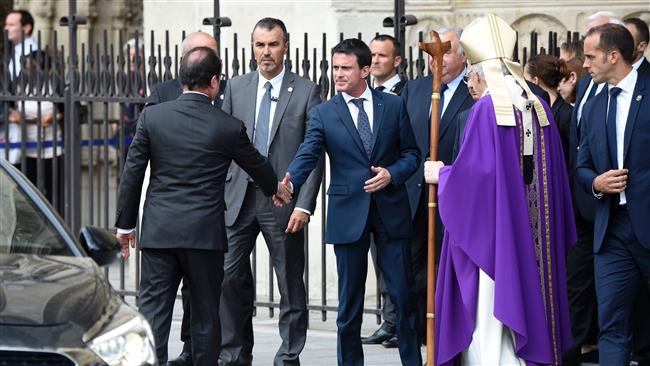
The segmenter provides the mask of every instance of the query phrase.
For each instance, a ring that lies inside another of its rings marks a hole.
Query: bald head
[[[181,50],[182,56],[186,55],[189,51],[195,48],[200,47],[206,47],[212,49],[216,52],[218,52],[217,42],[214,37],[204,32],[193,32],[186,36],[181,45]]]

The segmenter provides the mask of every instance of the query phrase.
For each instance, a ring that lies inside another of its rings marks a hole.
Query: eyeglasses
[[[462,81],[466,84],[468,83],[469,79],[469,75],[465,74],[467,75],[465,75],[462,77]]]

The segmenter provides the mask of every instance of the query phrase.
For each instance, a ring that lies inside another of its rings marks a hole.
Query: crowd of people
[[[650,303],[650,232],[646,221],[650,210],[650,99],[650,63],[643,57],[650,40],[647,24],[638,18],[618,19],[614,13],[600,12],[589,16],[583,40],[563,43],[559,57],[543,54],[532,57],[523,67],[512,59],[517,34],[506,22],[492,14],[476,20],[465,28],[437,28],[441,41],[450,43],[443,56],[441,80],[429,76],[407,81],[398,72],[402,59],[399,42],[390,35],[378,35],[367,44],[357,39],[344,39],[331,50],[333,81],[338,94],[322,102],[318,85],[284,68],[288,45],[288,31],[281,19],[263,18],[252,29],[252,47],[258,69],[224,82],[215,38],[203,32],[190,33],[182,42],[179,78],[155,85],[135,125],[120,184],[115,227],[126,258],[135,246],[140,199],[147,166],[151,168],[138,244],[143,264],[138,305],[153,330],[160,365],[252,365],[254,344],[253,317],[255,288],[249,258],[260,233],[267,244],[280,291],[279,346],[273,365],[298,365],[307,337],[307,302],[304,282],[304,229],[313,214],[327,155],[329,172],[326,242],[333,245],[338,275],[337,359],[339,365],[363,365],[363,343],[397,348],[403,365],[421,365],[426,319],[435,316],[435,364],[577,365],[598,360],[602,365],[650,364],[650,320],[645,313]],[[378,275],[383,323],[372,335],[360,336],[369,250]],[[427,210],[437,205],[435,246],[438,272],[434,314],[427,314]],[[174,300],[180,283],[183,300],[182,353],[170,361],[167,352]],[[32,24],[22,11],[10,13],[5,24],[12,42],[19,46],[15,34],[31,35]],[[437,161],[429,159],[432,100],[439,100]],[[50,125],[57,108],[48,105],[40,122],[49,140],[61,134]],[[27,104],[8,113],[11,127],[34,115]],[[426,191],[429,184],[438,185],[439,203],[432,202]],[[44,159],[60,158],[46,149]]]

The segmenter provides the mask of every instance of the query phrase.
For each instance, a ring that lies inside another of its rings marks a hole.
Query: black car
[[[122,300],[108,283],[100,267],[118,258],[120,245],[112,234],[102,229],[91,227],[82,228],[79,242],[75,240],[49,205],[25,177],[5,160],[0,158],[0,365],[153,365],[157,363],[153,338],[149,325],[141,315]]]

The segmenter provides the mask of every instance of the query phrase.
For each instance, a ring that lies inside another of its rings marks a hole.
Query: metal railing
[[[10,65],[10,56],[6,53],[2,60],[0,83],[1,135],[6,137],[0,143],[3,148],[3,158],[8,159],[13,152],[21,156],[16,163],[25,174],[35,177],[35,185],[45,193],[73,231],[77,233],[84,224],[112,228],[120,176],[128,145],[133,135],[138,116],[144,106],[146,96],[153,85],[177,77],[179,61],[179,44],[170,44],[168,31],[161,37],[151,31],[147,45],[141,44],[141,35],[119,33],[118,44],[109,43],[106,30],[100,40],[93,39],[92,31],[86,40],[77,40],[76,25],[84,20],[72,12],[66,22],[69,29],[69,45],[68,50],[58,42],[58,31],[54,30],[52,40],[43,40],[39,32],[34,38],[39,52],[24,55],[18,65]],[[319,84],[322,99],[327,100],[335,94],[330,67],[330,50],[345,34],[332,41],[324,34],[315,41],[304,34],[299,41],[295,38],[285,60],[285,68]],[[305,281],[308,295],[318,293],[319,302],[308,302],[308,309],[322,311],[322,319],[327,320],[327,312],[338,308],[330,303],[327,289],[326,254],[324,239],[326,195],[321,194],[320,213],[323,220],[320,235],[321,287],[313,292],[309,287],[310,271],[308,229],[305,230]],[[237,34],[232,34],[234,47],[221,50],[224,63],[223,78],[226,79],[255,70],[257,66],[249,44],[242,42]],[[416,45],[408,45],[400,74],[410,79],[429,75],[428,62]],[[134,286],[127,286],[125,262],[120,263],[117,289],[124,296],[138,296],[139,262],[136,252]],[[269,266],[268,299],[256,299],[256,306],[269,308],[272,315],[279,302],[274,299],[273,267]],[[527,61],[528,56],[548,51],[537,47],[538,35],[534,33],[530,37],[530,47],[515,50],[515,60]],[[549,39],[550,49],[558,55],[557,33],[550,32]],[[363,309],[367,313],[376,314],[379,322],[381,303],[379,295],[375,307]],[[22,138],[13,141],[9,138],[17,125]],[[61,133],[61,139],[45,139],[52,131]],[[5,51],[9,49],[10,44],[6,32],[3,39]],[[254,253],[252,258],[253,274],[257,268],[257,259]],[[326,190],[327,180],[327,175],[322,180],[321,193]],[[24,123],[8,123],[11,115]],[[35,140],[25,138],[36,128]],[[38,123],[45,118],[51,118],[50,124]],[[125,46],[129,38],[136,41]],[[427,38],[420,32],[419,40]],[[569,33],[575,40],[579,35]]]

